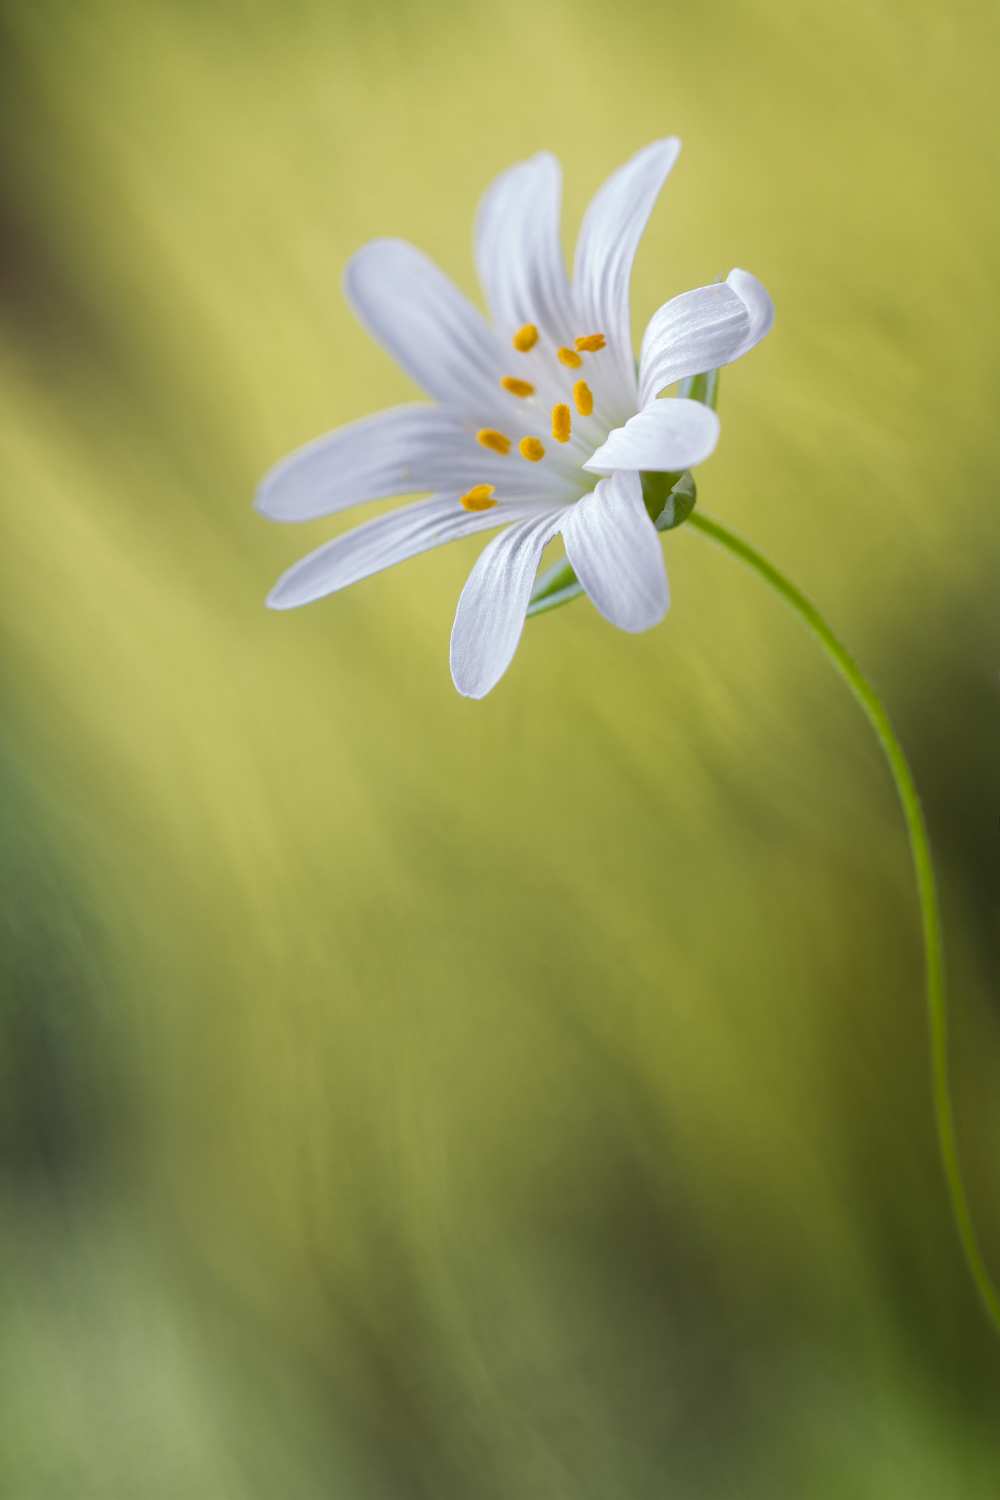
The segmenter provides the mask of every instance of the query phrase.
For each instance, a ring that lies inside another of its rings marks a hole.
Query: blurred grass
[[[448,622],[476,544],[431,555],[294,616],[268,616],[261,601],[276,573],[332,528],[267,528],[247,508],[257,476],[299,440],[412,392],[352,320],[338,289],[344,259],[370,235],[397,232],[424,246],[471,291],[471,212],[490,174],[544,144],[567,168],[567,238],[601,177],[646,140],[677,131],[686,148],[638,258],[635,315],[737,263],[760,273],[779,303],[776,334],[723,382],[724,444],[700,477],[701,503],[748,533],[820,601],[883,689],[915,761],[941,863],[956,1010],[955,1071],[969,1180],[995,1267],[1000,1256],[997,1172],[998,662],[994,278],[998,236],[992,94],[999,24],[992,7],[731,0],[706,12],[658,7],[409,5],[20,3],[2,6],[2,452],[9,546],[4,737],[3,1489],[20,1497],[604,1496],[992,1497],[1000,1368],[959,1263],[935,1159],[927,1091],[916,918],[899,816],[866,727],[811,645],[752,580],[683,531],[667,543],[675,605],[664,627],[638,640],[610,631],[584,603],[533,623],[507,681],[481,706],[458,700],[447,677]]]

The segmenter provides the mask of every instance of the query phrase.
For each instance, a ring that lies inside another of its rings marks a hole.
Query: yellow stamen
[[[605,336],[601,333],[595,333],[587,335],[575,337],[575,349],[580,352],[597,352],[606,346]]]
[[[496,506],[498,502],[492,498],[495,491],[495,485],[485,483],[474,486],[465,494],[461,498],[461,504],[464,509],[471,512],[478,512],[485,511]]]
[[[582,360],[579,354],[566,346],[562,346],[557,351],[558,359],[566,366],[570,368],[579,368],[582,364]]]
[[[511,440],[502,433],[493,429],[481,429],[476,433],[477,440],[482,446],[500,455],[505,455],[509,453],[511,446]]]
[[[552,437],[560,443],[568,443],[571,433],[571,415],[569,407],[564,404],[559,404],[552,407],[551,419]]]
[[[538,462],[544,457],[545,449],[542,443],[538,438],[531,436],[526,436],[520,440],[519,449],[522,457],[531,462]]]
[[[593,395],[586,381],[580,380],[573,385],[573,398],[578,413],[582,416],[589,416],[593,410]]]
[[[533,324],[528,323],[522,326],[513,336],[512,342],[515,349],[523,353],[527,353],[534,347],[538,340],[538,328]]]
[[[505,376],[500,379],[501,386],[512,395],[521,399],[529,398],[535,394],[535,386],[529,382],[512,376]]]

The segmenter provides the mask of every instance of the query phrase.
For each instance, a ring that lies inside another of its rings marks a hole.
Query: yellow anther
[[[520,352],[527,353],[534,347],[538,340],[538,329],[534,324],[528,323],[517,330],[512,339],[513,347]]]
[[[482,446],[500,455],[505,455],[509,453],[511,446],[511,440],[502,433],[493,429],[481,429],[476,433],[477,440]]]
[[[595,333],[587,335],[575,337],[575,349],[580,352],[597,352],[606,346],[605,336],[601,333]]]
[[[513,396],[523,399],[529,398],[535,394],[535,386],[529,382],[512,376],[505,376],[500,379],[501,386]]]
[[[471,512],[479,512],[488,510],[496,506],[498,502],[492,498],[495,491],[495,485],[485,483],[474,486],[465,494],[461,498],[461,504],[464,509]]]
[[[593,395],[586,381],[580,380],[573,385],[573,397],[577,412],[582,416],[589,416],[593,410]]]
[[[538,462],[544,457],[545,449],[542,443],[538,438],[531,436],[526,436],[520,440],[519,449],[522,457],[531,462]]]
[[[571,433],[571,417],[570,408],[564,404],[559,404],[552,407],[551,420],[552,437],[560,443],[568,443]]]
[[[582,360],[579,354],[565,346],[561,346],[557,352],[558,358],[562,364],[570,368],[579,368],[582,364]]]

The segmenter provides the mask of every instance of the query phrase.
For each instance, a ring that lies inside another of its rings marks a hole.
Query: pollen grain
[[[479,512],[488,510],[496,506],[498,502],[493,497],[495,490],[495,485],[484,483],[474,486],[461,497],[461,506],[468,512]]]
[[[578,352],[597,352],[606,346],[606,340],[604,335],[600,332],[587,335],[575,337],[575,347]]]
[[[571,415],[569,406],[564,404],[557,404],[552,408],[551,419],[551,428],[553,438],[560,443],[565,443],[569,441],[571,433]]]
[[[502,376],[499,384],[510,394],[520,399],[527,399],[535,394],[535,385],[525,380],[511,376]]]
[[[557,354],[559,361],[565,366],[571,368],[579,368],[582,364],[582,360],[580,354],[565,346],[558,348]]]
[[[573,385],[573,397],[577,412],[582,416],[590,416],[593,411],[593,395],[586,381],[580,380]]]
[[[515,332],[512,339],[513,346],[518,352],[527,353],[534,347],[538,340],[538,328],[533,324],[529,323],[524,325]]]
[[[543,443],[535,436],[525,436],[520,440],[519,450],[522,457],[531,462],[538,462],[545,456],[545,449]]]
[[[494,429],[480,429],[476,435],[477,441],[484,447],[500,455],[507,455],[510,451],[512,440],[502,433]]]

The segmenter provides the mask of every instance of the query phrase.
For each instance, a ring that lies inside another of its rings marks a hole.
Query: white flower
[[[310,602],[435,546],[478,531],[506,528],[481,552],[460,597],[451,640],[451,671],[459,692],[479,699],[495,685],[513,658],[544,547],[560,533],[569,561],[594,605],[609,621],[627,631],[643,631],[661,620],[670,602],[661,542],[642,500],[641,471],[682,471],[704,460],[716,446],[719,419],[706,405],[684,398],[656,399],[676,381],[734,361],[761,339],[773,323],[773,304],[761,284],[745,270],[673,299],[659,309],[646,327],[637,374],[630,330],[629,287],[632,260],[658,193],[681,148],[672,137],[640,151],[605,183],[586,211],[577,245],[572,284],[566,275],[559,233],[561,175],[558,162],[546,152],[506,171],[486,190],[475,225],[475,259],[492,318],[492,327],[432,262],[405,241],[384,238],[366,245],[349,261],[345,293],[366,328],[433,401],[401,406],[342,427],[291,455],[265,477],[255,503],[271,520],[308,521],[370,500],[427,491],[430,498],[394,510],[333,539],[290,569],[271,591],[269,606],[283,610]]]

